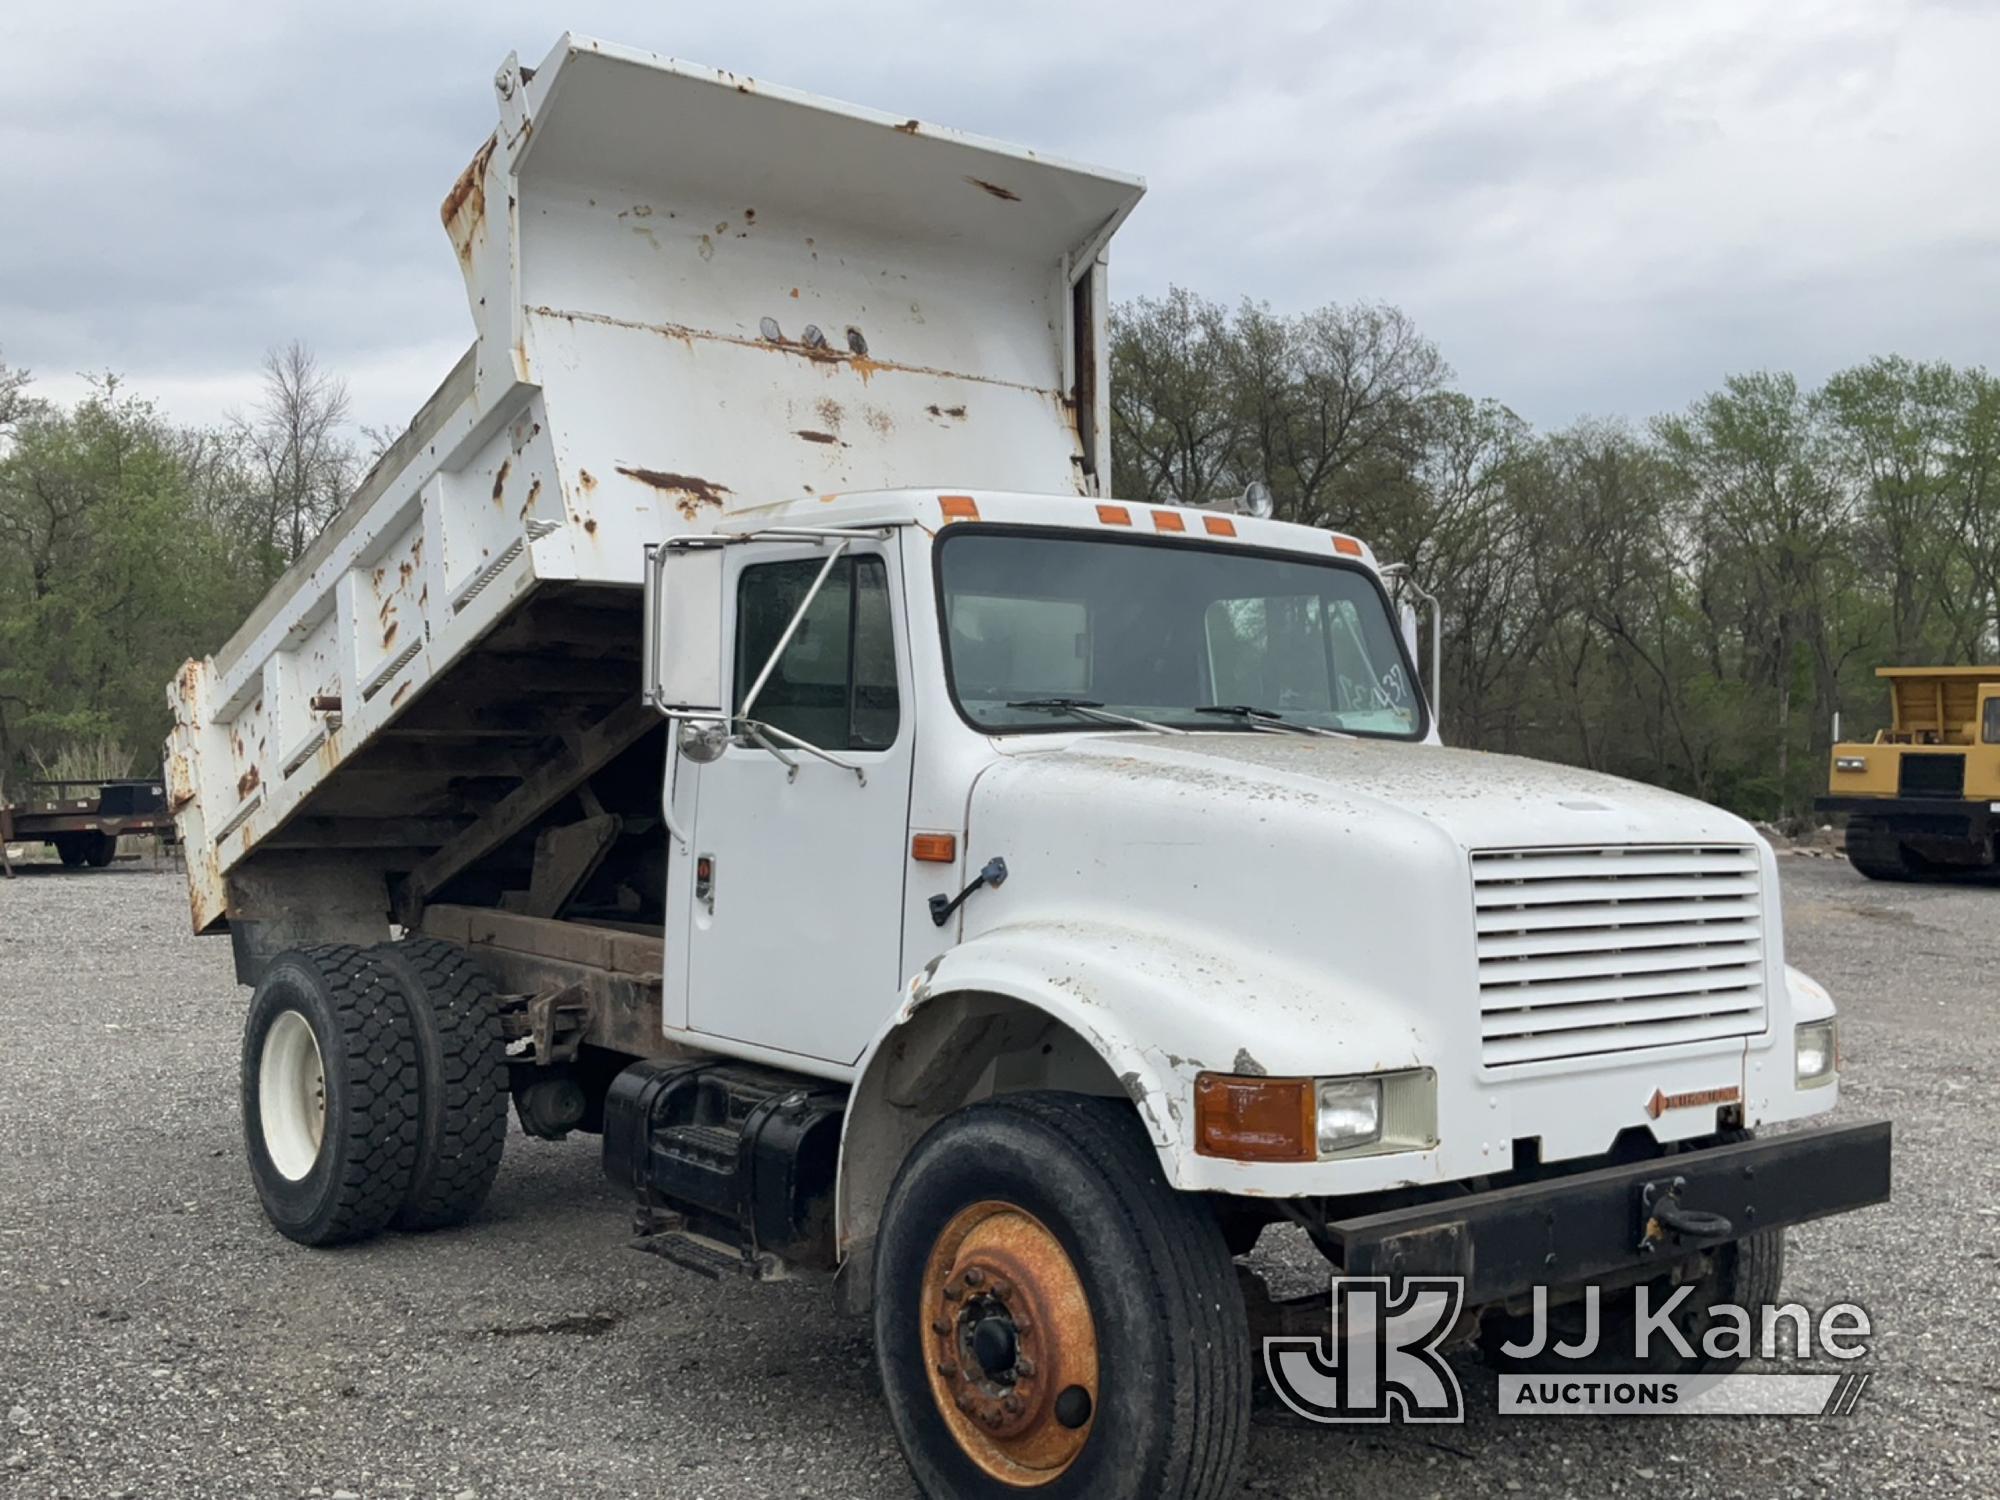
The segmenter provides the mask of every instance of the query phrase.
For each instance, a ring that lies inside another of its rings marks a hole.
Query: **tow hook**
[[[1685,1177],[1646,1181],[1640,1188],[1640,1209],[1643,1227],[1637,1249],[1641,1255],[1650,1255],[1669,1232],[1694,1239],[1726,1239],[1733,1236],[1733,1223],[1724,1215],[1691,1209],[1684,1204],[1681,1196],[1687,1185]]]

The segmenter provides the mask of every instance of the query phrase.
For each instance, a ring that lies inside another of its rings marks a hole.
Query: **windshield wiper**
[[[1193,711],[1197,713],[1234,717],[1261,731],[1276,733],[1288,732],[1313,736],[1349,739],[1353,736],[1340,731],[1289,721],[1277,712],[1245,705],[1211,704],[1196,707]]]
[[[1048,697],[1006,702],[1005,707],[1016,709],[1038,709],[1068,712],[1084,718],[1111,723],[1134,726],[1160,733],[1182,735],[1189,731],[1104,709],[1103,705],[1097,701],[1066,697]]]

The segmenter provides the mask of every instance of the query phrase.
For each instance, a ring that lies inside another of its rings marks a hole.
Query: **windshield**
[[[1276,728],[1278,724],[1353,734],[1416,738],[1424,720],[1408,662],[1379,583],[1360,567],[1224,546],[952,526],[939,541],[938,565],[951,688],[964,716],[977,727],[995,731],[1112,728],[1111,714],[1189,730]]]

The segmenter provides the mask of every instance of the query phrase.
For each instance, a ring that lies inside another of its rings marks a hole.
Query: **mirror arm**
[[[831,550],[822,568],[804,597],[737,711],[737,719],[747,722],[766,683],[803,622],[807,613],[833,569],[849,547],[850,541],[842,538]]]
[[[799,768],[798,762],[782,751],[767,738],[764,732],[768,727],[758,722],[738,719],[737,723],[743,735],[788,768],[788,779],[795,779]]]
[[[860,784],[866,786],[865,769],[859,765],[843,759],[783,730],[762,721],[749,720],[738,716],[736,723],[762,747],[796,770],[796,764],[769,743],[765,736],[777,739],[798,750],[856,775]]]

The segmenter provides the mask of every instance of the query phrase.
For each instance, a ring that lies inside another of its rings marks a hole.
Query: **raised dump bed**
[[[1103,252],[1143,189],[1134,179],[628,48],[567,36],[537,68],[510,59],[495,79],[500,124],[444,199],[442,217],[464,277],[478,338],[342,512],[218,653],[185,666],[170,691],[176,719],[167,757],[171,802],[186,844],[195,928],[235,933],[243,975],[298,935],[292,913],[311,905],[310,935],[375,939],[434,900],[527,909],[546,827],[617,819],[579,906],[631,921],[656,915],[657,815],[662,729],[639,701],[640,574],[645,544],[743,510],[814,495],[912,484],[1091,494],[1107,469]]]

